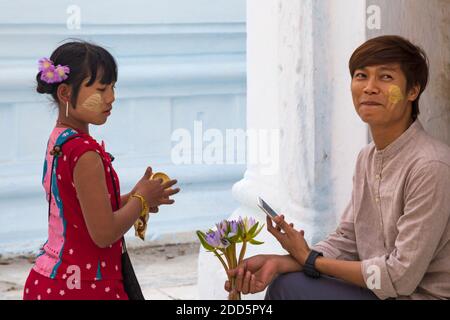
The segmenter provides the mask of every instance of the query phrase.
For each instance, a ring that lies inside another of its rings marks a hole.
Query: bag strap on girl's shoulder
[[[48,203],[49,203],[48,208],[48,216],[50,219],[50,214],[52,195],[52,186],[54,170],[54,167],[56,159],[62,155],[62,146],[66,143],[74,139],[83,137],[82,136],[82,135],[71,129],[67,129],[59,135],[52,150],[51,149],[50,154],[53,156],[51,169],[50,174],[49,198]]]

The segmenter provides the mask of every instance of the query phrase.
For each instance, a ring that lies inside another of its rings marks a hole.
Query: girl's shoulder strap
[[[72,129],[69,128],[60,133],[56,140],[52,150],[50,152],[51,155],[55,155],[57,156],[61,155],[62,151],[62,146],[66,143],[75,139],[80,138],[91,139],[91,137],[87,134],[83,133],[79,133],[76,131]]]
[[[76,131],[72,129],[68,128],[61,133],[56,140],[55,145],[62,145],[67,142],[73,139],[84,136],[88,136],[85,134],[79,133]]]

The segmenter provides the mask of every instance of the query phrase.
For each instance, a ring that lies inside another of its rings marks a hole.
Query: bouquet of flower
[[[216,230],[211,229],[207,232],[197,231],[197,235],[203,247],[208,251],[214,253],[219,260],[226,271],[235,268],[243,261],[248,243],[256,245],[264,244],[254,239],[265,225],[258,227],[259,223],[254,220],[256,219],[247,217],[243,218],[239,217],[239,219],[230,221],[225,220],[217,224],[216,225]],[[241,300],[240,293],[234,295],[232,294],[229,295],[229,300]],[[236,257],[236,243],[242,243],[239,258]],[[235,278],[229,278],[233,290],[235,287]]]

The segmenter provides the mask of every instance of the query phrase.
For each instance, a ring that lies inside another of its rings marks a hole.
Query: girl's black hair
[[[79,40],[68,42],[55,49],[50,58],[54,65],[69,66],[70,72],[67,79],[62,82],[50,84],[40,79],[41,73],[39,71],[36,77],[37,83],[37,92],[43,94],[51,94],[55,102],[59,103],[57,95],[57,89],[60,84],[65,83],[71,86],[72,90],[71,104],[75,109],[77,102],[77,98],[81,84],[84,79],[89,78],[87,86],[92,85],[96,80],[98,75],[102,77],[98,80],[103,84],[110,84],[117,81],[117,65],[112,55],[105,49],[95,44]]]

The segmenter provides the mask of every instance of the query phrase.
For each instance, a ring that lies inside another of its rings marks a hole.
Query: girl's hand
[[[174,203],[174,200],[170,199],[169,197],[179,192],[181,190],[178,188],[173,189],[169,188],[177,183],[177,180],[170,180],[164,183],[163,184],[161,179],[153,180],[149,180],[152,173],[152,168],[148,167],[144,175],[138,182],[134,188],[133,187],[132,193],[137,193],[143,196],[146,200],[150,208],[151,213],[157,211],[157,206],[164,204],[168,205]]]

